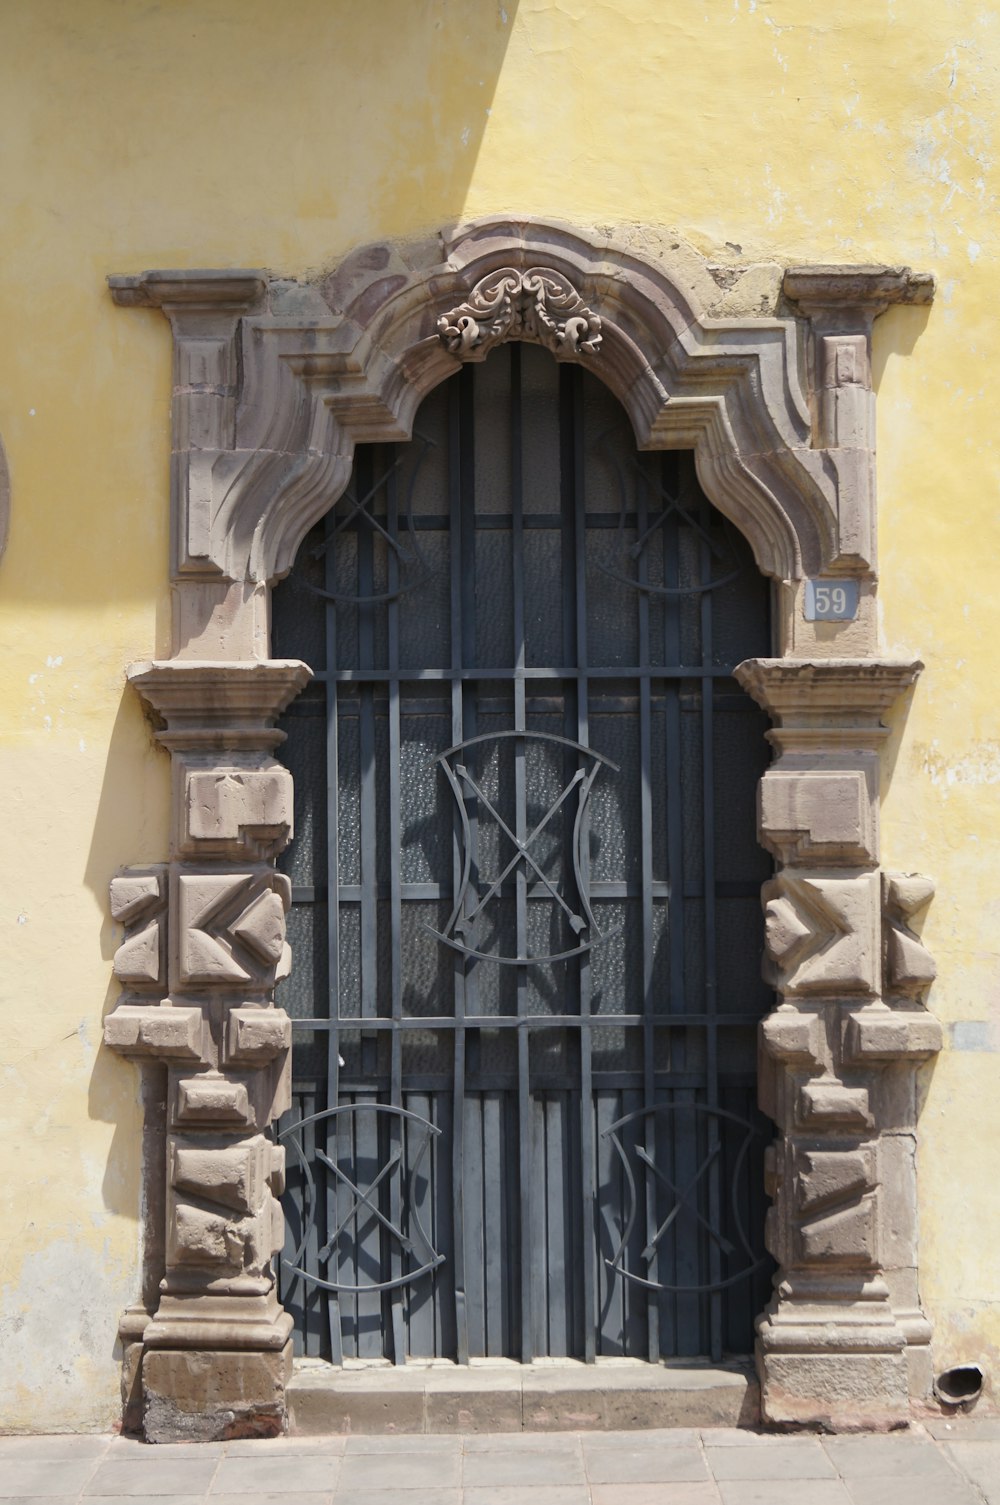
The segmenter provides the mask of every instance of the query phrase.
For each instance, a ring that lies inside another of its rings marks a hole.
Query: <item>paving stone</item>
[[[787,1479],[783,1480],[754,1480],[720,1481],[718,1487],[723,1505],[854,1505],[853,1497],[841,1481],[829,1479],[804,1481]]]
[[[945,1454],[956,1464],[961,1473],[987,1494],[1000,1500],[1000,1445],[982,1441],[948,1443],[944,1449]]]
[[[370,1436],[350,1436],[344,1439],[344,1451],[349,1455],[361,1454],[426,1453],[460,1453],[462,1449],[462,1437],[453,1435],[405,1435],[394,1436],[382,1434]]]
[[[226,1458],[219,1463],[210,1488],[210,1495],[237,1495],[247,1493],[266,1494],[287,1491],[300,1494],[332,1492],[336,1485],[343,1460],[337,1455],[300,1455],[292,1457],[286,1454],[272,1457],[240,1457]]]
[[[837,1470],[823,1451],[818,1441],[787,1438],[779,1448],[746,1447],[705,1448],[709,1466],[716,1480],[768,1480],[837,1478]]]
[[[636,1448],[618,1448],[600,1450],[595,1447],[587,1449],[585,1463],[587,1476],[591,1484],[662,1483],[673,1481],[697,1482],[709,1480],[710,1476],[700,1451],[693,1448],[664,1448],[648,1447]]]
[[[342,1490],[370,1488],[411,1490],[420,1487],[459,1488],[462,1481],[462,1461],[460,1453],[435,1450],[419,1453],[398,1451],[393,1452],[348,1454],[342,1461],[339,1485]]]
[[[342,1435],[324,1437],[316,1436],[271,1438],[267,1439],[243,1439],[222,1445],[227,1458],[263,1458],[277,1456],[343,1455],[349,1439]],[[386,1439],[379,1438],[371,1440],[382,1442]],[[409,1442],[412,1446],[416,1439],[410,1438]]]
[[[137,1438],[119,1436],[111,1440],[107,1452],[107,1461],[118,1461],[127,1458],[189,1459],[203,1461],[212,1458],[219,1459],[224,1456],[229,1445],[222,1442],[194,1442],[151,1444]]]
[[[791,1440],[787,1434],[760,1431],[749,1427],[709,1427],[700,1429],[700,1438],[706,1448],[761,1446],[784,1446]]]
[[[10,1436],[0,1437],[0,1460],[39,1457],[55,1460],[100,1459],[117,1440],[106,1434],[96,1435],[56,1435]]]
[[[969,1482],[964,1481],[957,1475],[953,1475],[951,1480],[943,1480],[939,1477],[923,1480],[917,1477],[891,1479],[886,1477],[874,1478],[853,1477],[847,1482],[853,1505],[982,1505],[981,1497]]]
[[[76,1497],[94,1472],[95,1460],[86,1458],[54,1460],[42,1457],[26,1458],[4,1458],[0,1474],[0,1499],[6,1500],[12,1497],[25,1496],[32,1498],[70,1495]]]
[[[358,1488],[338,1489],[333,1496],[333,1505],[462,1505],[462,1491],[458,1488],[418,1487],[401,1493],[398,1486],[389,1488]]]
[[[839,1473],[848,1478],[899,1478],[903,1477],[940,1478],[946,1481],[955,1478],[955,1471],[936,1445],[928,1441],[879,1437],[832,1437],[824,1440],[822,1446]]]
[[[332,1505],[334,1498],[334,1491],[300,1493],[293,1490],[291,1492],[271,1493],[243,1493],[236,1495],[212,1495],[198,1499],[197,1505],[206,1505],[206,1500],[212,1505]]]
[[[517,1434],[491,1435],[471,1435],[462,1439],[464,1452],[468,1454],[484,1452],[518,1452],[544,1453],[551,1456],[566,1456],[579,1457],[581,1453],[581,1442],[586,1443],[588,1439],[572,1433],[541,1434],[529,1432],[522,1432]],[[634,1434],[628,1434],[629,1446],[635,1446]],[[617,1434],[601,1434],[606,1443],[608,1436]]]
[[[126,1457],[100,1463],[84,1488],[84,1497],[101,1496],[120,1498],[124,1496],[200,1496],[206,1493],[222,1460],[214,1456],[203,1459],[161,1457],[159,1448],[148,1447],[142,1457]]]
[[[466,1488],[462,1496],[463,1505],[591,1505],[591,1494],[586,1485],[509,1486]],[[358,1500],[357,1505],[368,1505],[367,1501]],[[392,1505],[404,1505],[398,1498]],[[405,1505],[411,1505],[408,1498]]]
[[[582,1455],[562,1453],[520,1451],[507,1454],[498,1452],[465,1455],[463,1481],[466,1491],[477,1488],[496,1488],[507,1485],[525,1488],[540,1488],[544,1486],[584,1485],[586,1483]]]
[[[720,1496],[715,1483],[654,1483],[600,1484],[592,1486],[591,1495],[592,1505],[719,1505]]]
[[[926,1431],[933,1437],[941,1441],[1000,1441],[1000,1417],[957,1417],[949,1419],[941,1418],[930,1418],[925,1423]]]

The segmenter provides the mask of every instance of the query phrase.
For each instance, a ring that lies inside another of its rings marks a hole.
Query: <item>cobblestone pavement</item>
[[[1000,1420],[972,1419],[952,1422],[936,1421],[893,1436],[778,1437],[726,1429],[645,1432],[331,1437],[152,1446],[109,1436],[0,1437],[0,1502],[42,1500],[51,1505],[125,1505],[132,1500],[154,1501],[154,1505],[430,1505],[1000,1505]]]

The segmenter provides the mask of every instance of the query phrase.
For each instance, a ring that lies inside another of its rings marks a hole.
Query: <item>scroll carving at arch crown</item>
[[[468,300],[437,320],[437,330],[446,349],[452,354],[483,356],[496,345],[507,340],[526,340],[542,344],[558,355],[596,355],[602,343],[600,317],[588,306],[564,276],[551,268],[536,267],[522,273],[512,268],[502,268],[477,282]]]
[[[423,397],[468,359],[481,359],[499,341],[523,338],[544,344],[560,358],[589,362],[627,410],[640,448],[691,448],[705,493],[748,539],[762,571],[790,583],[824,572],[871,581],[875,571],[874,424],[870,355],[871,322],[892,302],[928,302],[932,284],[902,268],[727,268],[725,277],[675,237],[638,242],[634,228],[615,236],[525,220],[472,222],[413,243],[361,247],[323,280],[299,283],[256,270],[151,272],[108,279],[117,303],[161,308],[172,323],[175,345],[173,580],[177,589],[176,651],[197,659],[224,620],[227,656],[254,658],[266,653],[268,584],[288,571],[306,530],[334,504],[349,482],[355,444],[406,440]]]

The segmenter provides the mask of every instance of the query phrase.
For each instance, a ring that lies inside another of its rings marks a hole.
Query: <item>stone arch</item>
[[[298,283],[257,270],[159,271],[108,279],[119,305],[162,308],[174,330],[172,505],[173,656],[130,668],[129,680],[158,718],[156,737],[171,752],[174,794],[170,861],[115,877],[111,909],[125,929],[114,967],[125,991],[105,1023],[109,1046],[152,1067],[151,1093],[167,1067],[167,1209],[155,1311],[139,1303],[123,1319],[127,1375],[138,1375],[151,1440],[283,1427],[291,1322],[277,1304],[270,1261],[280,1229],[281,1156],[265,1131],[287,1104],[291,1023],[273,1004],[273,984],[289,960],[283,937],[289,892],[273,861],[291,835],[291,776],[273,759],[277,716],[310,675],[306,665],[269,658],[269,586],[289,568],[300,540],[347,486],[356,442],[406,439],[422,396],[503,338],[532,339],[597,370],[625,407],[642,448],[692,447],[705,493],[744,533],[780,598],[777,656],[746,661],[735,673],[773,718],[776,759],[759,786],[759,836],[779,865],[765,891],[767,964],[781,1001],[761,1027],[760,1103],[778,1126],[768,1168],[768,1244],[780,1267],[773,1298],[757,1325],[762,1414],[774,1423],[897,1425],[930,1389],[930,1330],[918,1302],[913,1094],[900,1081],[940,1047],[940,1028],[923,1001],[934,971],[916,926],[934,886],[921,877],[880,872],[878,813],[882,717],[922,666],[880,654],[875,609],[874,408],[869,359],[872,322],[891,302],[930,302],[933,279],[889,266],[713,270],[676,241],[591,232],[535,221],[485,220],[412,243],[360,249],[324,278]],[[856,604],[837,621],[818,621],[806,587],[813,576],[850,586]],[[743,275],[755,291],[749,300],[726,288]]]

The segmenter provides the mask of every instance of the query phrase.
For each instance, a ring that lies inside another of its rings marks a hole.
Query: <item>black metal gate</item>
[[[508,345],[439,388],[422,406],[411,444],[359,449],[351,489],[304,543],[293,575],[274,592],[274,654],[306,658],[317,678],[286,715],[284,757],[296,777],[296,838],[284,861],[293,883],[293,972],[278,994],[294,1020],[294,1107],[279,1129],[289,1157],[288,1240],[280,1265],[281,1299],[296,1314],[299,1351],[328,1357],[499,1356],[711,1356],[748,1351],[770,1274],[762,1253],[764,1124],[755,1108],[755,1028],[770,999],[760,979],[760,885],[770,869],[754,835],[755,785],[767,761],[763,716],[729,676],[739,659],[769,651],[768,590],[744,542],[705,499],[688,453],[638,455],[622,411],[597,379],[533,346]]]

